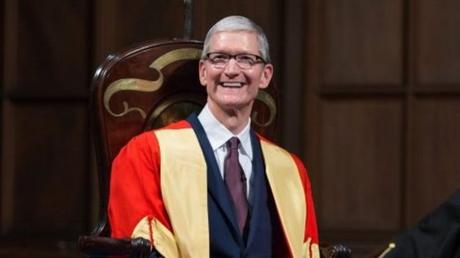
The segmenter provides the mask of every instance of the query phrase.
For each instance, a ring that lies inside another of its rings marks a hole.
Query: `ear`
[[[267,88],[272,78],[273,74],[273,69],[274,69],[272,64],[266,64],[261,74],[261,78],[259,86],[260,90],[261,89]]]
[[[206,66],[204,62],[204,60],[200,60],[199,63],[199,79],[202,86],[206,86],[207,83],[206,78],[207,75]]]

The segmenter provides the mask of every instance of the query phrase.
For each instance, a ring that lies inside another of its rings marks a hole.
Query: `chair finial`
[[[184,38],[187,39],[191,39],[192,33],[192,20],[193,8],[192,10],[193,5],[192,0],[184,0],[185,9],[184,10]]]

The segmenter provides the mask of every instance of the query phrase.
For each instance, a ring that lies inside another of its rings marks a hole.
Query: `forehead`
[[[209,48],[211,52],[217,52],[240,53],[242,52],[247,53],[259,53],[258,41],[257,40],[257,35],[255,32],[245,31],[231,31],[227,32],[218,32],[213,34],[210,40]]]

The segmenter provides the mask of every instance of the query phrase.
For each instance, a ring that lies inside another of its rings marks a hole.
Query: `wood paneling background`
[[[440,1],[390,0],[382,1],[351,0],[225,1],[195,1],[193,11],[193,38],[202,40],[209,26],[222,17],[233,13],[249,16],[265,29],[271,43],[271,53],[276,72],[275,79],[282,95],[279,142],[302,157],[309,167],[315,196],[321,239],[328,242],[345,242],[353,248],[357,257],[365,257],[403,229],[414,224],[460,186],[460,162],[455,156],[460,150],[460,57],[459,2],[452,0]],[[78,235],[88,233],[94,225],[97,213],[97,193],[93,149],[90,141],[87,109],[89,84],[96,68],[107,55],[141,41],[179,37],[183,35],[184,9],[182,0],[149,0],[43,1],[5,0],[0,9],[2,16],[0,31],[1,106],[0,257],[79,257],[74,245]]]
[[[402,1],[329,0],[325,1],[310,1],[306,29],[309,40],[305,56],[308,64],[305,68],[306,78],[304,131],[306,138],[304,152],[310,168],[316,196],[320,227],[323,231],[322,239],[343,240],[354,249],[355,257],[364,257],[375,248],[402,230],[413,225],[460,187],[460,162],[455,156],[460,149],[460,139],[458,135],[460,124],[460,97],[459,62],[458,58],[459,30],[457,26],[459,19],[454,10],[460,6],[457,1]]]

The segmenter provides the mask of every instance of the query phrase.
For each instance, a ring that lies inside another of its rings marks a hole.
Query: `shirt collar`
[[[237,135],[235,135],[226,128],[223,124],[218,121],[212,113],[207,104],[206,104],[203,109],[198,116],[198,118],[203,127],[211,146],[214,151],[223,146],[230,138],[234,136],[238,137],[241,143],[241,151],[250,157],[252,161],[252,147],[250,137],[250,118],[247,124],[241,132]]]

